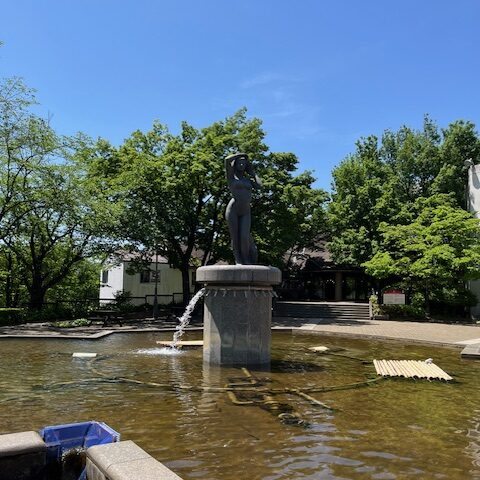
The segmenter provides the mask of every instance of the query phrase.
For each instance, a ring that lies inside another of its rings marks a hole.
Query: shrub
[[[25,321],[25,310],[21,308],[0,308],[0,325],[14,325]]]
[[[406,318],[421,320],[425,320],[427,319],[425,311],[423,308],[415,305],[381,305],[380,309],[382,314],[389,314],[390,319],[395,318]]]
[[[378,296],[376,295],[371,295],[369,298],[370,303],[372,306],[372,313],[375,317],[376,316],[381,314],[380,304],[379,306],[378,300]]]
[[[131,302],[130,298],[131,296],[131,292],[127,291],[120,291],[115,294],[115,302],[116,306],[120,312],[126,313],[135,311],[135,307]]]
[[[55,322],[53,324],[54,327],[63,328],[71,328],[89,326],[90,326],[92,322],[85,318],[80,318],[78,319],[69,321],[65,321]]]

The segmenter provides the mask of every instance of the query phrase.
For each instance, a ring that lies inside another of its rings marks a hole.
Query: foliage
[[[357,152],[343,161],[332,173],[334,179],[332,200],[328,207],[328,221],[332,240],[329,245],[329,249],[335,261],[340,264],[357,265],[370,258],[379,243],[380,238],[377,228],[380,223],[392,217],[399,207],[394,197],[394,184],[391,167],[382,160],[375,137],[370,137],[357,143]]]
[[[480,263],[479,220],[474,218],[467,212],[455,206],[455,200],[452,195],[439,194],[426,198],[419,198],[412,207],[413,221],[405,225],[381,223],[379,230],[382,236],[382,243],[376,254],[368,261],[363,264],[367,273],[377,278],[397,278],[405,289],[423,293],[427,309],[431,300],[449,302],[465,290],[464,285],[467,280],[480,278]]]
[[[0,325],[10,325],[15,324],[22,323],[25,317],[25,310],[21,308],[0,308]]]
[[[74,137],[60,137],[51,128],[46,121],[31,114],[28,110],[34,102],[33,94],[17,79],[4,81],[0,88],[0,264],[4,267],[2,277],[5,287],[5,305],[13,305],[18,303],[20,296],[27,294],[29,308],[41,309],[48,292],[69,277],[78,264],[88,257],[104,251],[109,244],[105,238],[108,227],[114,221],[116,208],[85,174],[82,154],[86,151],[89,140],[81,135]]]
[[[372,308],[372,312],[374,316],[380,315],[381,313],[380,305],[379,304],[377,295],[371,295],[369,298],[369,302]]]
[[[171,264],[182,271],[184,303],[189,299],[189,269],[193,263],[202,264],[213,263],[220,259],[231,259],[230,241],[223,216],[230,194],[226,185],[223,158],[230,153],[240,151],[247,153],[255,164],[256,170],[263,179],[265,187],[254,199],[254,235],[263,261],[274,261],[278,264],[286,251],[310,244],[323,228],[322,206],[327,194],[312,187],[313,177],[307,172],[295,177],[297,158],[292,154],[269,153],[259,119],[247,119],[245,110],[241,110],[231,117],[202,129],[197,129],[183,121],[179,135],[172,135],[164,125],[156,122],[148,133],[136,131],[117,149],[101,141],[90,162],[90,176],[99,179],[110,192],[116,192],[123,202],[124,209],[118,237],[128,240],[130,250],[143,254],[146,259],[156,252],[167,257]]]
[[[336,263],[366,268],[366,272],[385,284],[401,283],[411,295],[423,296],[414,306],[429,305],[432,301],[452,305],[462,301],[465,306],[473,301],[465,292],[464,281],[478,276],[479,266],[477,259],[476,221],[464,211],[466,204],[467,171],[464,165],[465,160],[480,161],[480,139],[472,122],[458,121],[441,130],[426,116],[421,132],[404,126],[396,132],[386,130],[380,140],[373,136],[358,141],[355,152],[344,160],[333,172],[334,177],[332,200],[328,207],[327,216],[331,240],[329,248]]]
[[[289,268],[291,256],[305,248],[315,249],[317,240],[325,233],[325,215],[324,206],[329,196],[322,190],[313,188],[315,179],[309,171],[293,176],[298,160],[293,154],[271,154],[269,158],[258,171],[262,177],[263,189],[255,200],[253,206],[253,232],[262,260],[265,264],[274,265],[280,268]],[[228,256],[224,253],[223,258]]]
[[[380,314],[390,315],[389,316],[390,319],[407,319],[422,320],[426,320],[427,318],[425,310],[421,307],[412,305],[381,305],[379,308]]]
[[[329,247],[335,261],[340,264],[360,265],[373,257],[378,251],[383,240],[380,225],[384,222],[390,224],[407,224],[412,220],[411,207],[420,196],[426,198],[438,194],[452,194],[455,207],[465,208],[467,175],[463,162],[470,157],[474,162],[480,161],[480,139],[472,123],[459,120],[440,132],[432,120],[426,116],[422,131],[416,131],[404,126],[398,132],[386,131],[380,141],[374,136],[362,139],[356,144],[356,151],[333,170],[333,187],[332,200],[328,209],[328,221],[332,239]]]
[[[55,322],[52,324],[54,327],[61,328],[70,328],[81,327],[90,326],[92,322],[85,318],[80,318],[73,320],[69,321],[65,321]]]
[[[86,258],[73,265],[68,274],[61,282],[51,288],[47,293],[45,299],[47,303],[70,300],[80,302],[87,302],[98,298],[99,292],[99,283],[101,267],[100,261],[95,258]]]
[[[122,312],[131,312],[135,310],[135,306],[130,301],[131,296],[131,292],[127,291],[119,291],[114,294],[115,300],[113,303],[118,310]]]

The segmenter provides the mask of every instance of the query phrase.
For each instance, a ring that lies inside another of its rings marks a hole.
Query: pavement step
[[[369,308],[368,304],[335,304],[317,303],[319,304],[292,302],[277,302],[274,307],[273,315],[279,317],[292,317],[315,318],[353,320],[369,320]]]
[[[472,344],[468,345],[462,350],[461,355],[462,358],[473,358],[480,359],[480,343],[475,343],[477,344]]]

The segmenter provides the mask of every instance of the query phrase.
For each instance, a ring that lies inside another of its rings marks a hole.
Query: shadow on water
[[[291,360],[271,360],[270,371],[273,373],[287,373],[310,372],[323,372],[326,370],[326,366],[313,363],[305,362],[298,362]]]

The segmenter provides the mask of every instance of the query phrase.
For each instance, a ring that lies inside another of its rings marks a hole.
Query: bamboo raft
[[[191,348],[202,347],[203,345],[203,340],[194,340],[190,341],[178,341],[176,344],[176,348]],[[172,346],[174,342],[171,340],[167,341],[156,341],[157,344],[163,346],[168,347],[172,347]]]
[[[433,363],[429,363],[424,361],[402,360],[373,360],[376,371],[377,374],[386,377],[422,378],[430,380],[443,380],[448,381],[454,379],[439,367]]]

